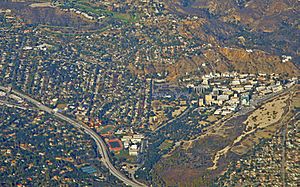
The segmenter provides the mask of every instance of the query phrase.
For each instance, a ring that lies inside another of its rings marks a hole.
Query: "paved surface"
[[[112,174],[127,185],[135,187],[146,186],[146,185],[135,180],[133,181],[124,175],[114,167],[110,161],[107,147],[105,143],[101,137],[86,125],[78,122],[60,113],[55,112],[50,108],[44,105],[38,101],[24,94],[14,90],[11,90],[11,93],[16,95],[28,101],[33,104],[41,110],[51,114],[56,117],[71,124],[72,125],[80,129],[81,129],[90,136],[91,136],[96,143],[98,150],[102,157],[101,159],[103,163],[109,170]],[[0,86],[0,89],[5,90],[8,88]]]
[[[296,120],[299,119],[300,113],[300,112],[298,112],[290,119],[286,122],[282,123],[281,121],[282,128],[283,127],[281,132],[282,134],[282,152],[281,169],[281,175],[283,187],[285,187],[287,186],[286,175],[286,145],[287,133],[288,127],[291,122],[296,119]],[[289,101],[289,107],[287,113],[288,113],[292,110],[291,106],[292,98],[294,94],[295,93],[291,94]]]
[[[0,100],[0,105],[4,105],[8,107],[16,108],[24,110],[36,110],[38,109],[28,107],[24,107],[20,105],[14,104],[6,101]]]

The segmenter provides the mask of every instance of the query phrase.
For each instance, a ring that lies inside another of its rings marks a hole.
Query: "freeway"
[[[8,107],[21,109],[24,110],[37,110],[35,108],[25,107],[23,107],[23,106],[12,103],[10,103],[6,101],[0,100],[0,105],[4,105]]]
[[[22,98],[35,105],[39,109],[51,114],[59,119],[67,122],[76,127],[80,129],[83,129],[85,133],[92,137],[94,141],[95,141],[98,148],[98,150],[102,157],[101,160],[106,167],[108,168],[112,175],[113,175],[124,183],[129,186],[138,187],[146,186],[145,184],[135,181],[133,181],[128,178],[114,167],[111,162],[108,154],[108,150],[106,145],[102,138],[96,133],[86,125],[78,122],[60,113],[55,112],[50,108],[44,105],[40,102],[26,95],[15,90],[11,90],[11,93],[16,95]],[[0,89],[4,90],[8,88],[2,87],[0,85]]]

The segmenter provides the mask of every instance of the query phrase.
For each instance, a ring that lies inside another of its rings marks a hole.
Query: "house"
[[[241,84],[239,79],[235,80],[234,80],[230,83],[234,86],[236,86]]]
[[[201,107],[205,106],[204,101],[204,99],[203,98],[199,98],[198,102],[198,106]]]
[[[244,88],[246,91],[252,90],[253,86],[254,85],[245,85]]]
[[[237,92],[240,93],[244,92],[245,90],[243,86],[239,86],[237,87],[233,87],[232,90]]]
[[[272,91],[275,92],[279,92],[283,90],[283,87],[280,85],[275,85],[271,87]]]
[[[217,98],[218,101],[225,101],[229,100],[229,95],[218,95]]]
[[[205,104],[207,105],[211,105],[214,100],[212,95],[205,95]]]

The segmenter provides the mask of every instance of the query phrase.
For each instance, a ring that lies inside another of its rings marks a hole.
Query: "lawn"
[[[100,132],[101,134],[105,134],[109,132],[110,131],[112,131],[114,127],[110,125],[111,126],[106,126],[101,128]]]
[[[81,1],[83,0],[74,2],[75,6],[75,7],[84,12],[89,13],[95,14],[100,16],[105,15],[113,18],[116,19],[129,23],[131,23],[135,22],[139,19],[139,15],[133,15],[122,13],[115,12],[98,8],[98,7],[93,6],[85,1]]]
[[[136,161],[136,157],[132,156],[130,156],[128,150],[121,150],[120,152],[115,154],[115,156],[118,160],[122,159],[126,159],[126,161],[130,163],[130,162],[133,163]]]

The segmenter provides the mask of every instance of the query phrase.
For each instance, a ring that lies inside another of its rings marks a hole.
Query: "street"
[[[102,157],[102,161],[104,165],[108,168],[111,173],[112,174],[127,185],[135,187],[146,186],[146,185],[141,183],[137,181],[133,181],[128,178],[114,167],[110,160],[108,150],[106,145],[102,138],[96,133],[86,125],[76,121],[60,113],[55,112],[50,108],[44,105],[38,101],[26,95],[14,90],[11,90],[11,94],[14,94],[22,98],[35,105],[37,108],[50,114],[61,120],[65,121],[76,127],[80,129],[83,129],[85,133],[92,137],[92,138],[96,143],[98,150]],[[5,90],[7,90],[7,88],[3,87],[0,86],[0,89]]]

